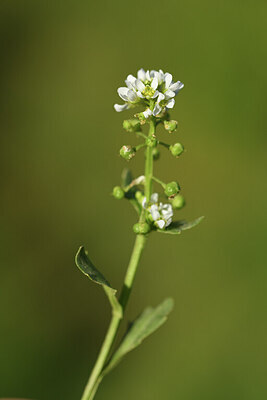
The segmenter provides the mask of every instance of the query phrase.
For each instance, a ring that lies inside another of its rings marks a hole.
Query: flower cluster
[[[125,82],[127,87],[122,87],[118,88],[118,94],[125,103],[123,105],[115,104],[113,108],[118,112],[140,105],[146,106],[143,114],[146,119],[151,115],[156,116],[168,109],[173,108],[175,103],[174,98],[184,86],[183,82],[178,81],[174,83],[172,75],[169,73],[165,73],[161,70],[157,71],[154,70],[146,71],[142,68],[137,72],[137,78],[132,75],[128,75]]]
[[[145,208],[149,213],[149,218],[153,223],[154,221],[155,226],[161,229],[163,229],[167,227],[171,224],[172,220],[173,212],[172,205],[170,204],[164,204],[160,202],[159,204],[158,199],[158,193],[154,193],[151,195],[150,202],[148,203],[146,202],[146,198],[143,199],[143,204],[142,202],[143,208]]]

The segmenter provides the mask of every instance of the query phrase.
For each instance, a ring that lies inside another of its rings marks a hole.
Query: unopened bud
[[[176,195],[179,192],[180,188],[178,183],[173,181],[174,182],[171,182],[167,184],[166,185],[164,193],[165,191],[165,193],[168,197],[172,197]]]
[[[122,157],[128,161],[132,159],[135,155],[136,151],[135,150],[132,146],[128,145],[124,145],[120,150],[120,153],[121,157]]]
[[[130,119],[128,120],[124,120],[123,123],[123,127],[126,131],[131,132],[135,132],[139,130],[140,130],[140,121],[137,119]]]
[[[115,186],[113,189],[113,193],[112,193],[114,197],[115,198],[119,200],[123,198],[124,198],[124,193],[123,189],[119,186]]]
[[[164,122],[164,126],[166,130],[170,133],[174,132],[177,128],[178,124],[178,122],[174,120],[168,120],[170,121],[165,120]]]
[[[180,143],[175,143],[175,144],[170,146],[169,149],[173,156],[176,157],[180,156],[183,153],[184,149],[183,145]]]
[[[140,191],[138,191],[140,190],[136,191],[135,196],[136,200],[141,204],[142,204],[144,198],[144,194]]]
[[[173,209],[181,209],[185,204],[185,200],[183,196],[179,194],[177,195],[176,195],[172,201],[172,205]]]
[[[156,147],[154,147],[152,151],[153,158],[154,160],[158,160],[160,156],[160,152],[158,148]]]
[[[133,231],[137,234],[147,234],[150,230],[150,225],[146,223],[135,223],[133,227]]]

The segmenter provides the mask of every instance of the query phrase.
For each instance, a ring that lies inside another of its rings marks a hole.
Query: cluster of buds
[[[177,158],[184,152],[184,146],[180,143],[169,145],[160,141],[155,133],[150,134],[146,134],[142,131],[143,125],[152,121],[155,125],[162,124],[168,133],[172,133],[176,131],[178,125],[177,121],[170,119],[168,110],[174,107],[175,102],[174,98],[184,86],[180,81],[174,82],[171,74],[165,73],[161,70],[157,71],[147,71],[140,69],[137,73],[137,78],[129,74],[126,80],[126,87],[119,87],[118,94],[125,103],[122,105],[115,104],[114,107],[118,112],[138,106],[143,106],[144,110],[135,115],[133,119],[128,119],[123,122],[123,127],[127,132],[131,132],[144,139],[144,143],[136,146],[128,145],[124,145],[120,150],[120,156],[129,162],[135,156],[138,150],[144,147],[149,148],[154,160],[158,159],[160,154],[158,147],[160,145],[167,147],[172,155]],[[132,200],[133,205],[136,201],[137,209],[146,214],[146,219],[134,225],[134,232],[138,234],[146,234],[152,229],[164,230],[172,225],[173,211],[181,209],[185,204],[184,198],[180,193],[180,185],[174,181],[167,183],[161,181],[153,176],[154,180],[161,185],[169,203],[159,202],[159,194],[155,193],[150,196],[150,199],[145,199],[144,192],[140,186],[145,186],[145,178],[143,176],[131,181],[127,186],[116,186],[113,190],[113,195],[116,199],[120,199],[124,198]]]

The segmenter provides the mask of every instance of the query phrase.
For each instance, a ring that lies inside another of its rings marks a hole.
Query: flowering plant
[[[81,400],[89,400],[93,399],[102,380],[122,359],[125,355],[136,347],[149,335],[164,323],[173,306],[173,300],[168,298],[155,308],[147,307],[132,324],[119,345],[113,351],[113,346],[130,296],[135,276],[142,252],[149,234],[153,231],[176,235],[197,225],[203,217],[198,218],[191,222],[179,221],[173,221],[174,210],[179,210],[185,205],[184,197],[180,193],[180,187],[177,181],[166,183],[153,175],[153,162],[159,158],[158,146],[160,145],[168,149],[172,155],[177,158],[183,153],[185,147],[180,143],[169,145],[159,140],[156,134],[156,127],[161,124],[171,135],[177,128],[177,121],[171,120],[169,114],[169,109],[173,108],[175,103],[174,98],[184,86],[180,81],[174,82],[171,74],[161,71],[147,71],[140,69],[137,74],[137,78],[132,75],[128,75],[126,81],[126,87],[120,87],[117,92],[125,104],[114,104],[115,111],[119,112],[139,106],[143,107],[142,111],[134,115],[134,118],[123,121],[123,128],[128,131],[143,139],[143,143],[136,146],[124,145],[120,150],[120,154],[125,160],[130,161],[140,149],[145,148],[145,169],[144,174],[134,179],[128,169],[124,170],[122,176],[122,185],[113,187],[113,195],[117,200],[126,199],[132,204],[138,215],[138,222],[132,227],[136,237],[135,242],[119,299],[115,290],[101,273],[94,266],[83,247],[79,249],[75,259],[77,266],[89,279],[103,287],[111,306],[112,316],[110,324],[96,362],[82,396]],[[163,190],[162,194],[152,192],[153,181],[159,184]],[[149,125],[148,134],[143,132],[144,125]],[[167,203],[159,202],[159,197],[165,197]]]

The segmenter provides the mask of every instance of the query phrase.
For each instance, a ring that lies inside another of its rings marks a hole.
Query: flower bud
[[[183,153],[184,149],[183,145],[180,143],[175,143],[175,144],[170,146],[169,149],[173,156],[176,157],[180,156]]]
[[[128,161],[134,157],[136,152],[134,148],[132,146],[128,145],[124,145],[120,150],[120,153],[121,157],[122,157]]]
[[[124,120],[123,123],[123,127],[126,131],[131,132],[135,132],[140,130],[140,121],[137,119],[130,119],[128,120]]]
[[[178,124],[178,122],[174,120],[168,120],[170,121],[165,120],[164,122],[164,126],[166,130],[170,133],[174,132],[177,128]]]
[[[179,194],[177,195],[176,195],[172,201],[172,205],[173,209],[181,209],[185,204],[185,200],[183,196]]]
[[[115,186],[113,189],[113,193],[112,193],[114,197],[115,198],[119,200],[123,198],[124,198],[124,193],[123,189],[119,186]]]
[[[147,234],[150,230],[150,225],[146,223],[135,223],[133,227],[133,231],[137,234]]]
[[[145,113],[140,112],[142,113],[138,113],[134,115],[135,117],[139,119],[140,124],[143,125],[146,123],[146,118],[144,114]]]
[[[153,158],[154,160],[158,160],[160,156],[160,152],[158,148],[156,147],[154,147],[152,151]]]
[[[165,193],[168,197],[172,197],[176,195],[179,192],[180,188],[178,183],[173,181],[174,182],[171,182],[167,184],[166,185],[164,193],[165,191]]]
[[[136,199],[141,205],[144,198],[144,194],[139,190],[137,192],[136,190],[135,197]]]

